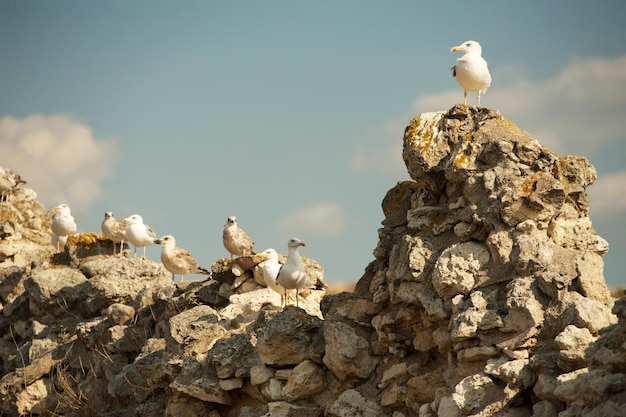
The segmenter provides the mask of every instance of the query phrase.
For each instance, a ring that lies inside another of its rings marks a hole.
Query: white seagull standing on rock
[[[104,219],[101,225],[101,229],[103,233],[107,238],[113,242],[114,250],[114,256],[116,253],[116,243],[121,243],[120,249],[120,253],[122,252],[125,239],[126,241],[126,226],[124,220],[117,220],[114,216],[112,211],[106,211],[104,217]]]
[[[491,84],[491,78],[486,60],[481,56],[482,52],[482,48],[478,42],[469,40],[460,45],[452,47],[450,52],[463,52],[463,56],[457,59],[457,64],[451,69],[456,80],[464,89],[464,104],[467,104],[467,92],[477,91],[477,98],[478,106],[480,106],[480,95],[485,93]]]
[[[174,282],[175,274],[181,275],[181,283],[184,279],[184,274],[199,274],[210,275],[211,272],[199,266],[197,262],[189,252],[184,249],[177,247],[175,238],[171,235],[167,235],[154,241],[162,246],[161,261],[166,270],[172,273],[172,279]]]
[[[65,240],[66,242],[68,236],[75,233],[77,229],[77,226],[74,218],[71,214],[71,208],[66,204],[61,204],[54,208],[51,226],[52,233],[58,237],[55,239],[57,251],[60,250],[61,241]]]
[[[278,262],[278,253],[272,247],[262,252],[255,255],[258,258],[263,259],[263,262],[260,264],[263,278],[268,287],[281,296],[281,306],[282,308],[287,301],[285,297],[286,290],[276,282],[277,277],[282,265]]]
[[[291,238],[288,242],[288,256],[286,262],[280,269],[277,276],[276,281],[277,284],[284,288],[284,295],[287,302],[287,291],[293,289],[296,291],[296,306],[298,306],[298,295],[299,291],[307,286],[308,282],[303,261],[298,249],[301,246],[306,246],[306,244],[297,238]]]
[[[229,216],[223,230],[223,245],[231,255],[231,259],[234,256],[239,256],[254,255],[254,243],[246,232],[246,231],[238,227],[236,216]]]
[[[143,257],[145,258],[146,252],[146,246],[154,244],[156,239],[156,235],[152,229],[147,225],[144,224],[143,219],[140,215],[134,214],[124,219],[126,226],[126,238],[134,247],[134,257],[137,258],[137,247],[143,247],[144,251]]]

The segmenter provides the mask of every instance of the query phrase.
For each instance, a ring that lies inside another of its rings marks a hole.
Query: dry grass
[[[356,283],[341,283],[337,284],[328,284],[328,288],[326,290],[326,294],[337,294],[341,292],[353,292],[355,287]]]
[[[611,295],[615,298],[620,298],[625,296],[625,294],[626,288],[622,287],[618,287],[614,288],[610,288],[611,292]]]

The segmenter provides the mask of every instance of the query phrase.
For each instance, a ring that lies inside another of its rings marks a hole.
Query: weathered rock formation
[[[306,293],[300,306],[280,309],[280,296],[263,286],[254,263],[221,259],[214,263],[212,279],[175,285],[160,264],[113,255],[113,244],[92,233],[71,237],[64,253],[54,254],[49,243],[49,218],[30,190],[18,190],[0,208],[0,297],[3,315],[0,319],[0,415],[125,416],[356,416],[433,417],[480,416],[537,417],[626,416],[626,299],[612,300],[604,281],[602,255],[609,245],[594,232],[589,219],[586,187],[596,179],[595,169],[582,157],[559,157],[493,110],[457,105],[447,112],[424,114],[411,121],[405,132],[403,156],[412,180],[400,182],[387,193],[382,204],[384,218],[374,259],[352,293],[321,296],[319,292]],[[321,277],[321,267],[308,259],[308,272]]]

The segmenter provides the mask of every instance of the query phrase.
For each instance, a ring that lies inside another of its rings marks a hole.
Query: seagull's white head
[[[462,52],[465,54],[469,53],[474,54],[481,56],[482,52],[482,49],[479,43],[475,41],[470,40],[465,42],[460,45],[452,47],[450,52]]]
[[[176,242],[175,238],[171,235],[167,235],[155,240],[156,245],[157,244],[161,244],[163,247],[167,248],[171,248],[175,247],[176,243]]]
[[[306,244],[299,239],[300,238],[293,238],[289,239],[288,244],[288,248],[292,249],[296,249],[301,246],[306,246]]]
[[[229,216],[225,225],[226,227],[235,226],[237,225],[237,220],[236,216]]]
[[[139,224],[143,224],[143,219],[140,215],[136,214],[134,214],[130,216],[124,219],[124,220],[128,225]]]
[[[70,207],[66,204],[61,204],[57,206],[53,209],[53,213],[68,214],[68,216],[71,212]]]
[[[260,258],[264,260],[271,260],[278,259],[278,253],[273,248],[269,248],[262,252],[255,255],[258,258]]]
[[[109,211],[107,211],[104,216],[105,220],[111,218],[115,217],[114,216],[113,212]]]

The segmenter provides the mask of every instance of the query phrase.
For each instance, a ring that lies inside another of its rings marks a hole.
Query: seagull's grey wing
[[[156,235],[155,233],[150,226],[144,224],[146,231],[150,237],[156,239]]]

